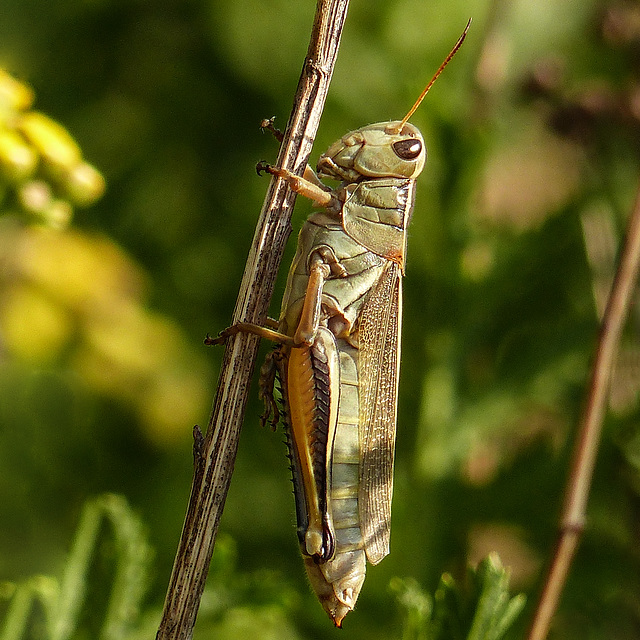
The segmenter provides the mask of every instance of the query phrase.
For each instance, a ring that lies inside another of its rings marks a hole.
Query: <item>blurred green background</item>
[[[344,623],[349,638],[400,638],[403,620],[388,586],[394,576],[415,578],[432,592],[443,570],[461,576],[466,565],[496,549],[512,573],[512,588],[530,595],[527,609],[509,637],[521,637],[554,539],[570,448],[617,249],[637,189],[640,142],[640,6],[637,2],[490,0],[353,0],[332,85],[311,161],[343,133],[368,123],[401,118],[473,16],[469,38],[413,118],[430,147],[428,164],[421,178],[409,240],[391,555],[369,572],[356,610]],[[19,581],[37,573],[60,576],[85,500],[105,491],[122,493],[144,521],[155,556],[144,608],[150,617],[159,615],[188,499],[192,470],[191,431],[194,424],[206,425],[221,352],[201,345],[204,336],[228,325],[267,181],[254,173],[255,161],[276,159],[276,142],[257,125],[266,116],[285,126],[307,45],[315,4],[309,1],[205,0],[3,0],[0,10],[0,67],[35,90],[36,108],[65,126],[107,181],[106,194],[91,207],[77,210],[68,230],[53,230],[22,222],[4,186],[0,222],[0,580]],[[294,529],[294,506],[282,434],[259,429],[257,391],[252,394],[196,638],[330,638],[336,633],[306,584]],[[630,320],[615,377],[586,531],[553,629],[553,638],[640,638],[638,389],[640,385],[637,309]],[[299,201],[293,223],[296,230],[311,208]],[[83,637],[90,637],[98,607],[87,612]],[[277,316],[285,268],[271,310]]]

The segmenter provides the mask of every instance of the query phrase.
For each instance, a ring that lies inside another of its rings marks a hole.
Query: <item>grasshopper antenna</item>
[[[436,80],[461,46],[466,37],[468,31],[472,22],[472,18],[470,18],[463,32],[454,46],[424,89],[414,104],[397,127],[392,127],[395,131],[400,132],[409,119],[413,115]]]

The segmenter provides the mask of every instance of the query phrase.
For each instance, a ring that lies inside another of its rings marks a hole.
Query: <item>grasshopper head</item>
[[[330,146],[328,150],[320,156],[317,167],[319,176],[350,182],[355,182],[362,178],[394,177],[401,178],[416,178],[423,169],[426,159],[426,149],[421,133],[414,125],[397,121],[372,124],[347,134]]]
[[[417,128],[408,122],[424,98],[435,81],[463,43],[471,23],[470,19],[461,36],[409,111],[401,121],[386,122],[373,124],[351,132],[335,143],[320,157],[317,167],[318,174],[322,177],[332,178],[348,182],[356,182],[362,178],[416,178],[423,169],[426,158],[426,150],[422,136]]]

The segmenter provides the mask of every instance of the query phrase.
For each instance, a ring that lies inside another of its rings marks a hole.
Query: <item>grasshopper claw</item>
[[[281,143],[283,139],[283,132],[277,128],[276,128],[274,124],[275,116],[270,118],[266,118],[261,121],[260,126],[263,131],[268,130],[275,137],[277,141]]]
[[[266,172],[271,173],[271,171],[269,171],[273,168],[265,161],[259,161],[256,165],[256,171],[259,176],[261,176],[263,171]]]
[[[226,340],[228,336],[227,331],[223,331],[215,338],[212,337],[207,333],[203,343],[208,346],[214,345],[218,345],[223,344]]]

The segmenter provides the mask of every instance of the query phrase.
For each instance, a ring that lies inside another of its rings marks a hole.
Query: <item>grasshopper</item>
[[[375,566],[389,553],[390,523],[399,374],[402,297],[401,280],[405,267],[407,229],[413,211],[416,180],[426,162],[426,148],[420,131],[408,121],[442,71],[461,45],[472,21],[403,120],[372,124],[346,134],[319,157],[316,174],[307,166],[302,177],[262,162],[256,168],[285,180],[295,192],[312,200],[322,210],[309,216],[299,235],[297,252],[290,268],[279,321],[267,328],[243,322],[226,329],[215,339],[207,338],[207,344],[218,344],[239,331],[250,332],[278,343],[261,369],[260,394],[267,408],[263,421],[276,425],[281,415],[272,393],[276,379],[280,380],[293,477],[298,536],[309,580],[321,603],[338,628],[348,612],[353,609],[364,581],[367,561]],[[336,190],[323,185],[320,177],[341,181]]]

